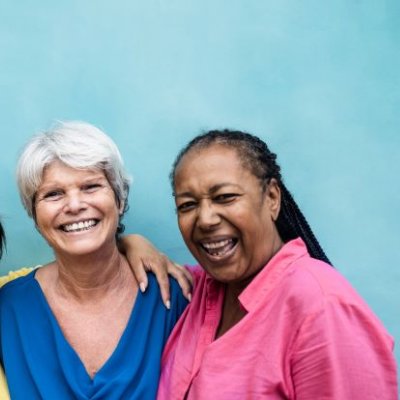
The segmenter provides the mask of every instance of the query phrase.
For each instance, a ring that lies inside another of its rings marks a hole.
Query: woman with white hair
[[[12,399],[146,399],[155,397],[159,378],[161,353],[168,336],[187,303],[175,282],[171,281],[170,310],[164,307],[155,278],[150,274],[147,291],[140,291],[126,259],[118,248],[119,234],[124,230],[121,220],[127,208],[129,178],[125,172],[119,151],[110,138],[92,125],[79,122],[60,123],[50,131],[33,137],[28,143],[19,160],[17,171],[18,186],[24,207],[35,222],[36,227],[54,251],[55,261],[8,284],[0,291],[0,358],[5,370]]]

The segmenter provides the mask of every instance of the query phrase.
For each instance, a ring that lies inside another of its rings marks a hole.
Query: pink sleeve
[[[378,399],[393,400],[397,399],[397,377],[395,360],[393,354],[393,342],[381,324],[371,312],[357,305],[342,304],[336,299],[330,299],[322,310],[306,318],[300,329],[293,349],[291,367],[291,374],[293,382],[294,398],[299,400],[332,399],[346,399],[359,400]]]

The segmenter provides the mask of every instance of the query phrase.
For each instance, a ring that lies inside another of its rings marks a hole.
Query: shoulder
[[[382,323],[369,306],[350,284],[336,269],[321,261],[308,257],[308,260],[297,260],[281,289],[287,293],[287,299],[291,311],[295,310],[300,319],[308,326],[309,323],[313,324],[318,320],[323,330],[334,327],[336,331],[344,330],[356,332],[363,334],[368,330],[370,332],[374,331],[380,334],[391,342],[391,339]]]
[[[160,288],[156,277],[154,273],[149,272],[147,276],[148,278],[148,288],[157,292],[160,292]],[[176,279],[170,276],[168,276],[170,288],[171,293],[177,293],[179,290],[179,285]]]
[[[33,270],[22,276],[15,277],[11,280],[6,283],[0,290],[0,306],[2,307],[10,302],[14,302],[15,300],[19,300],[26,297],[26,295],[30,292],[30,288],[34,283],[35,270]]]
[[[0,287],[1,287],[7,283],[14,280],[19,277],[24,276],[31,272],[33,269],[34,268],[30,268],[24,267],[26,268],[21,268],[15,271],[11,271],[7,273],[9,274],[2,276],[0,276]]]
[[[300,319],[309,315],[330,310],[331,312],[362,315],[366,316],[369,319],[376,319],[375,315],[366,303],[346,279],[333,267],[323,262],[307,256],[308,257],[302,257],[294,262],[292,267],[283,281],[280,290],[286,297],[286,303],[292,311],[295,310]]]
[[[170,299],[171,305],[171,309],[175,309],[179,312],[183,311],[187,304],[187,301],[182,292],[182,290],[178,283],[176,279],[170,276],[169,275]],[[148,281],[149,283],[148,288],[145,292],[150,291],[153,295],[157,296],[157,298],[162,304],[160,288],[156,278],[154,274],[150,273],[148,275]],[[164,304],[162,307],[165,308]]]
[[[36,270],[28,269],[22,273],[18,274],[19,271],[10,273],[11,275],[7,281],[3,286],[0,291],[2,293],[4,293],[10,291],[18,290],[26,285],[30,284],[34,278]]]
[[[177,280],[174,278],[170,276],[169,277],[170,293],[171,299],[176,298],[183,297],[182,291]]]

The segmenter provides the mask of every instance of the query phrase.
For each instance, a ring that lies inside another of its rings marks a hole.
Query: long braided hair
[[[0,259],[2,258],[3,252],[3,251],[5,248],[6,241],[5,234],[3,227],[0,221]]]
[[[283,182],[279,166],[276,161],[277,155],[270,151],[266,143],[256,136],[244,132],[225,129],[226,130],[212,130],[197,136],[188,143],[179,153],[174,162],[170,176],[173,189],[175,185],[175,174],[177,166],[185,155],[192,149],[199,150],[203,149],[215,144],[223,145],[235,150],[240,158],[243,166],[253,173],[260,181],[264,191],[272,179],[275,179],[281,191],[281,207],[279,215],[276,221],[276,226],[279,234],[284,243],[301,236],[305,243],[309,252],[312,257],[331,264],[311,229],[311,228],[295,201]]]

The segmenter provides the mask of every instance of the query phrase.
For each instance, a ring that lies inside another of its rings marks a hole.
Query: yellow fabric
[[[10,271],[7,275],[3,276],[0,277],[0,287],[7,283],[8,282],[18,277],[25,275],[33,270],[33,268],[22,268],[16,271]]]
[[[8,282],[18,277],[25,275],[30,272],[34,268],[23,268],[16,271],[12,271],[8,273],[8,275],[0,277],[0,287],[7,283]],[[0,365],[0,400],[10,400],[10,398],[7,384],[4,373],[3,369]]]
[[[9,400],[10,398],[8,390],[7,384],[3,370],[3,369],[0,365],[0,399],[3,400]]]

